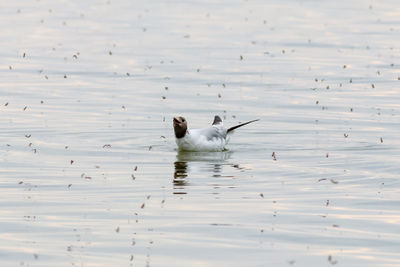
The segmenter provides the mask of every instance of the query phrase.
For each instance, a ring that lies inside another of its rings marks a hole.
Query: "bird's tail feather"
[[[258,119],[254,120],[253,120],[237,125],[232,127],[227,130],[227,134],[228,133],[238,128],[253,122],[258,121],[260,120]]]

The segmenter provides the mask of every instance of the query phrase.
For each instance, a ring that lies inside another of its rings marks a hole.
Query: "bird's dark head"
[[[187,122],[185,118],[181,116],[177,117],[174,117],[173,120],[173,125],[176,138],[182,138],[186,135],[187,129]]]

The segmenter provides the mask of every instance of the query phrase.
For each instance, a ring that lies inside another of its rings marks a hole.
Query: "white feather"
[[[206,128],[200,129],[196,129],[188,130],[186,134],[183,138],[176,138],[176,142],[178,146],[179,150],[186,151],[224,151],[225,147],[229,140],[229,136],[227,133],[227,129],[223,127],[222,123]]]

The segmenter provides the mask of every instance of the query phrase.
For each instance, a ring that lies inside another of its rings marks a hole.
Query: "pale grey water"
[[[399,141],[400,75],[400,7],[397,1],[174,1],[25,1],[0,2],[1,52],[0,78],[0,266],[361,266],[400,266],[400,159]],[[226,126],[257,118],[262,120],[236,131],[225,153],[180,153],[176,152],[171,124],[173,115],[184,115],[193,128],[208,126],[216,113],[224,116]]]

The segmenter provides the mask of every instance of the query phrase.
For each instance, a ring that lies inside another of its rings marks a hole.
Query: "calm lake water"
[[[0,266],[400,266],[400,261],[400,125],[400,7],[397,1],[277,1],[106,1],[62,1],[25,0],[0,2],[0,76]],[[227,127],[252,119],[261,119],[236,131],[225,153],[177,153],[171,119],[177,115],[184,115],[193,129],[208,126],[216,113],[224,118]]]

